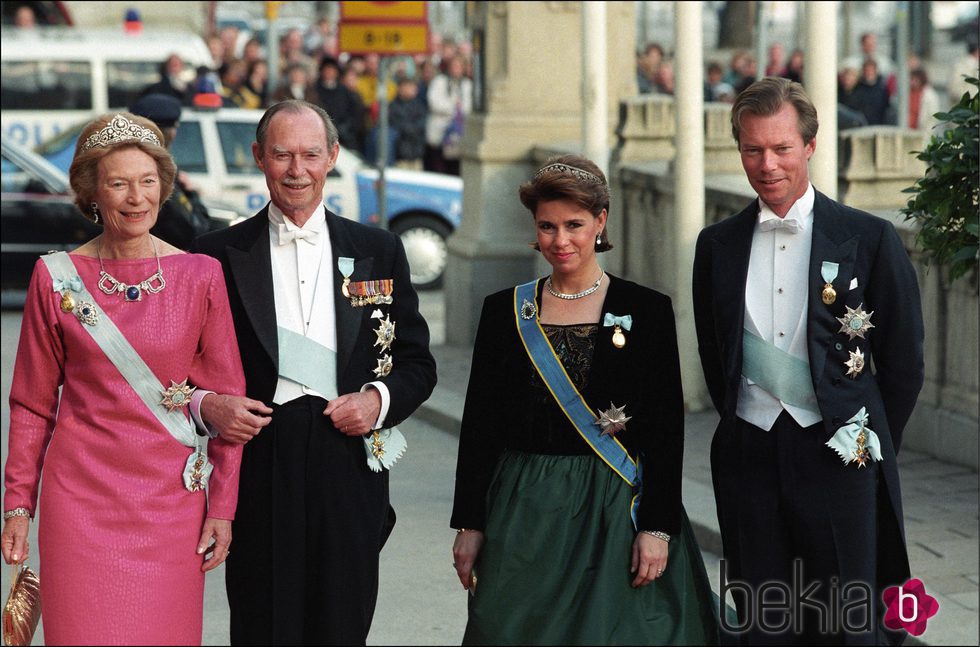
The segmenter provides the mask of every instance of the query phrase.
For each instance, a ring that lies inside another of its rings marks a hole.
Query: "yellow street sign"
[[[340,6],[340,21],[350,20],[391,21],[401,20],[406,21],[426,21],[426,2],[422,1],[341,1]]]
[[[280,6],[285,3],[282,1],[277,1],[267,0],[265,3],[265,12],[267,20],[273,20],[277,19]]]
[[[428,53],[428,24],[422,23],[374,22],[356,23],[340,22],[339,27],[339,47],[341,51],[357,54],[375,53],[385,55]]]

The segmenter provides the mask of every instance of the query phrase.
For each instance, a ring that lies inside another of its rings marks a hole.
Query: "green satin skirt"
[[[680,534],[671,538],[666,573],[649,585],[635,589],[631,587],[630,559],[635,534],[629,514],[631,488],[596,456],[558,456],[508,452],[500,459],[489,490],[486,538],[476,565],[477,585],[469,601],[468,621],[462,644],[471,645],[711,645],[718,644],[718,627],[704,563],[685,512]],[[643,496],[657,496],[647,490]]]

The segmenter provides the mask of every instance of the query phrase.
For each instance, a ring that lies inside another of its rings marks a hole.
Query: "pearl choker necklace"
[[[163,290],[166,286],[155,242],[152,236],[150,238],[157,264],[157,271],[144,280],[134,285],[128,285],[119,281],[110,275],[104,268],[100,250],[100,242],[97,242],[97,253],[100,264],[100,277],[98,283],[100,290],[109,295],[122,292],[125,301],[140,301],[144,290],[154,294]]]
[[[589,288],[573,294],[563,293],[556,290],[553,285],[551,276],[548,277],[546,281],[546,287],[550,294],[558,298],[566,300],[573,300],[585,297],[590,295],[597,291],[600,286],[604,274],[601,272],[598,278]]]

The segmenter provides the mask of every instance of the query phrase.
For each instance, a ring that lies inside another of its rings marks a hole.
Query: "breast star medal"
[[[860,304],[857,309],[853,309],[846,305],[846,314],[842,317],[835,318],[843,325],[838,332],[848,334],[849,340],[853,340],[857,337],[865,339],[864,333],[870,329],[875,327],[870,321],[874,311],[866,313],[863,309],[863,304]]]
[[[535,306],[532,302],[525,298],[521,306],[520,311],[520,315],[522,319],[529,320],[533,318],[536,314],[536,310]]]
[[[850,359],[845,364],[848,368],[846,375],[855,380],[863,370],[865,366],[865,360],[864,355],[860,348],[858,348],[854,351],[849,351]]]
[[[170,387],[162,391],[163,398],[160,403],[170,411],[172,411],[189,405],[191,396],[196,391],[196,387],[189,386],[186,379],[179,384],[172,380]]]
[[[386,377],[391,373],[393,366],[393,361],[391,356],[385,353],[378,361],[378,366],[373,371],[377,377]]]
[[[621,326],[617,324],[614,327],[614,331],[612,337],[612,342],[614,346],[618,349],[625,347],[626,343],[626,338],[622,330]]]
[[[837,295],[835,289],[831,283],[827,282],[824,286],[821,293],[821,297],[824,304],[829,305],[833,304],[836,300]]]
[[[377,338],[374,346],[381,346],[381,352],[387,351],[395,339],[395,323],[390,321],[389,316],[383,320],[379,320],[379,326],[375,331]]]
[[[608,435],[613,436],[618,432],[625,429],[625,423],[631,419],[631,416],[626,416],[624,412],[626,406],[616,407],[611,401],[610,408],[604,411],[600,411],[599,418],[594,424],[598,425],[601,429],[601,435]]]

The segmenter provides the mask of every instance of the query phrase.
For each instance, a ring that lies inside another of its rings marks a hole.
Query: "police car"
[[[264,111],[227,108],[208,110],[188,108],[183,111],[172,151],[179,168],[188,175],[203,198],[218,199],[235,207],[242,214],[254,214],[268,202],[269,196],[264,176],[255,164],[251,149],[257,125]],[[385,189],[388,227],[401,237],[410,265],[413,285],[420,290],[440,287],[448,256],[446,239],[460,224],[462,209],[462,180],[454,176],[389,167],[385,169]],[[336,166],[329,174],[324,189],[324,201],[329,209],[340,216],[378,227],[381,223],[377,195],[378,171],[355,153],[341,147]],[[67,171],[80,127],[41,145],[37,151],[59,167]]]

